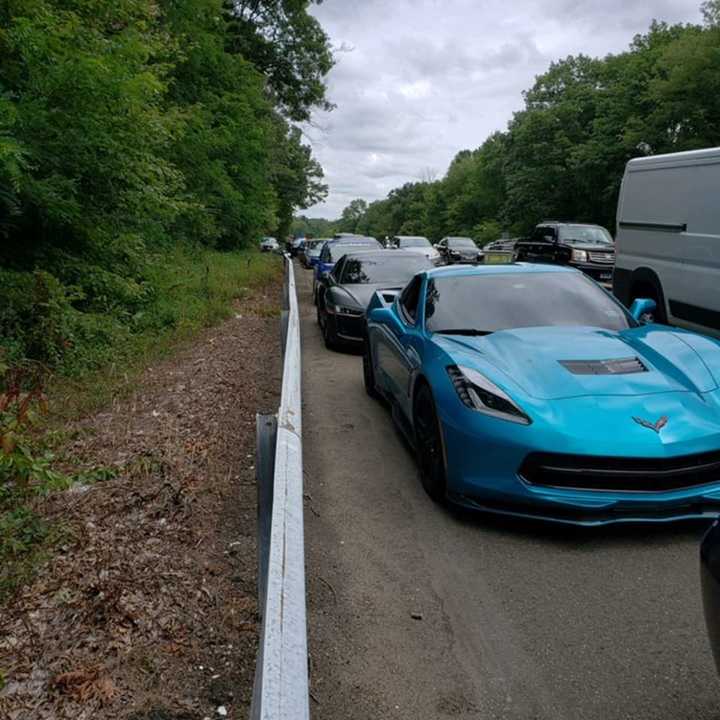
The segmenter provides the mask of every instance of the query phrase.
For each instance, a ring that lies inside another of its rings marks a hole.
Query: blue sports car
[[[568,267],[521,264],[447,267],[418,273],[392,303],[376,293],[368,309],[368,338],[363,363],[367,393],[389,400],[395,420],[416,450],[421,480],[430,497],[482,510],[584,525],[637,521],[662,521],[716,516],[720,510],[720,343],[701,335],[645,322],[655,306],[651,300],[636,300],[630,312],[591,279]]]

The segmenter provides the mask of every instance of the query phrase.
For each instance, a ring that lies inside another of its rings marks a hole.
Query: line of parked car
[[[495,513],[586,526],[614,523],[715,519],[720,513],[720,341],[695,331],[720,332],[720,221],[714,198],[700,194],[703,184],[720,191],[720,149],[631,161],[626,172],[618,206],[618,234],[615,242],[604,227],[546,220],[527,239],[499,241],[479,250],[469,238],[449,237],[434,246],[425,238],[396,236],[389,250],[372,237],[347,236],[307,242],[299,248],[300,261],[314,272],[313,293],[319,326],[327,347],[362,350],[365,390],[385,403],[416,454],[421,483],[433,500]],[[720,527],[716,521],[702,544],[702,581],[709,633],[720,661]]]

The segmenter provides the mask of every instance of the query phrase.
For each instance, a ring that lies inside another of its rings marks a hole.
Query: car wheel
[[[363,375],[364,385],[367,395],[374,399],[379,399],[380,395],[378,391],[375,378],[374,365],[369,338],[365,338],[365,347],[363,355]]]
[[[447,489],[446,476],[440,427],[431,390],[428,385],[423,384],[416,394],[414,405],[414,421],[416,454],[421,482],[428,495],[435,501],[441,503],[445,502]]]
[[[325,317],[324,322],[321,323],[321,329],[324,342],[327,349],[336,349],[338,345],[338,341],[336,336],[334,332],[331,328],[329,323],[327,317]]]

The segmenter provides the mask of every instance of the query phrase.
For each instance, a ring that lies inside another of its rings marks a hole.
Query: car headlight
[[[453,365],[447,368],[447,372],[460,399],[466,406],[474,410],[490,416],[528,426],[532,422],[528,415],[501,389],[476,370],[466,367]]]
[[[348,316],[356,317],[360,317],[364,315],[363,311],[359,309],[340,305],[336,304],[327,304],[327,311],[332,314],[338,314]]]
[[[587,251],[583,250],[579,250],[573,249],[571,252],[571,257],[573,261],[580,262],[588,262],[588,255]]]

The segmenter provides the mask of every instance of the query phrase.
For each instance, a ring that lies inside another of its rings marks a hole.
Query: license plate
[[[599,277],[600,280],[604,281],[608,281],[612,279],[612,273],[601,273]]]

